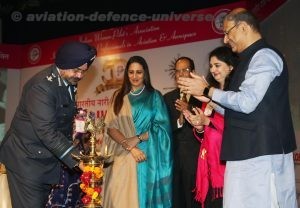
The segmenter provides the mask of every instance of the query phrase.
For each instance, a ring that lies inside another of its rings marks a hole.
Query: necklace
[[[142,89],[141,88],[140,92],[136,93],[133,93],[131,90],[130,93],[131,95],[136,96],[140,95],[144,90],[145,88],[145,84]]]

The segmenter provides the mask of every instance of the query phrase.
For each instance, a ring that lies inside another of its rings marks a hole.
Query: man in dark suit
[[[72,145],[72,132],[73,118],[76,112],[75,94],[74,90],[79,80],[81,80],[96,56],[96,49],[90,45],[78,42],[70,42],[61,46],[56,54],[55,64],[38,73],[34,76],[25,84],[20,101],[10,127],[3,140],[0,147],[0,160],[6,167],[13,208],[39,208],[44,207],[52,184],[57,184],[59,180],[61,162],[70,168],[74,168],[79,165],[72,157],[71,153],[78,154],[78,150]]]
[[[177,88],[172,91],[165,94],[164,99],[167,105],[171,122],[173,135],[174,147],[174,156],[173,189],[173,208],[192,208],[201,206],[195,200],[193,190],[195,187],[195,177],[199,151],[200,147],[200,144],[194,136],[193,127],[187,122],[185,122],[182,112],[183,110],[194,106],[201,107],[201,102],[189,95],[180,92],[180,88]],[[194,71],[194,64],[193,60],[187,57],[179,57],[175,63],[175,79],[177,83],[178,77],[190,77],[190,72]]]

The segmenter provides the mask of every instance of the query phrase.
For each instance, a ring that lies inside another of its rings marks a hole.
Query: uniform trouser
[[[26,179],[23,177],[7,169],[7,175],[11,198],[13,208],[44,208],[49,194],[50,192],[51,186],[48,184],[43,184],[39,183]]]
[[[297,208],[296,192],[295,185],[295,175],[294,170],[293,153],[287,154],[267,155],[245,160],[237,161],[227,161],[225,173],[224,196],[224,208]]]

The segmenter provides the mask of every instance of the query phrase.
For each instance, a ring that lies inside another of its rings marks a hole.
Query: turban
[[[58,50],[56,54],[55,61],[56,66],[60,69],[73,69],[81,66],[85,64],[87,62],[88,66],[93,62],[96,56],[97,52],[95,48],[85,43],[77,42],[69,42],[64,44],[58,49]]]

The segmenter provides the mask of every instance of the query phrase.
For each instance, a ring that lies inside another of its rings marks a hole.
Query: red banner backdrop
[[[23,68],[41,65],[51,64],[53,62],[57,48],[63,43],[67,41],[75,40],[88,43],[96,47],[98,51],[98,56],[102,56],[107,55],[167,46],[219,38],[223,37],[222,26],[222,19],[232,9],[238,7],[245,7],[253,10],[259,17],[262,20],[268,16],[287,0],[256,0],[254,1],[243,1],[211,8],[203,9],[181,14],[157,14],[152,20],[111,29],[61,38],[53,40],[39,42],[22,46],[4,44],[0,45],[0,67],[11,68]]]
[[[6,44],[0,44],[0,68],[21,68],[23,67],[22,60],[23,52],[22,47],[18,45]]]

